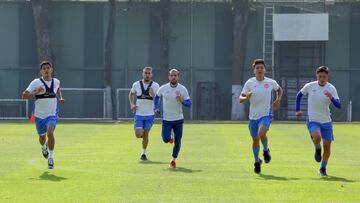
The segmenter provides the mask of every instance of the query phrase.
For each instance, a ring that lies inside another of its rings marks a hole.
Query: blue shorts
[[[49,126],[54,126],[52,127],[56,128],[57,120],[58,122],[58,117],[56,116],[50,116],[43,119],[35,117],[36,128],[39,135],[42,136],[46,134]]]
[[[271,116],[264,116],[259,119],[255,120],[249,120],[249,125],[248,125],[250,133],[250,134],[253,138],[258,136],[259,127],[262,125],[263,125],[268,129],[269,129],[271,122],[272,119]]]
[[[143,116],[135,115],[134,120],[134,128],[139,129],[139,128],[147,130],[150,130],[152,128],[154,121],[155,116],[154,115],[150,116]]]
[[[307,120],[307,127],[309,131],[310,135],[314,133],[315,131],[319,131],[323,140],[334,141],[334,138],[332,124],[331,122],[325,123],[314,122]]]

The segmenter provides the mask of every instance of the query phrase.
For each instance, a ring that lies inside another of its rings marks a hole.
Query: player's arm
[[[131,91],[129,91],[128,100],[129,98],[130,109],[134,111],[132,112],[135,112],[137,107],[136,106],[134,102],[135,98],[135,93]]]
[[[247,81],[244,85],[244,86],[240,94],[239,99],[240,103],[243,103],[250,99],[252,95],[252,92],[249,87],[249,82]]]
[[[249,100],[252,94],[252,92],[247,92],[249,93],[241,93],[239,99],[240,99],[240,103],[247,102],[245,101]]]
[[[188,99],[184,99],[181,103],[186,107],[191,107],[192,103],[192,101],[189,97]]]
[[[299,91],[296,96],[296,110],[295,108],[296,113],[296,117],[299,118],[303,115],[302,114],[300,107],[301,107],[301,100],[304,94],[300,91]]]
[[[22,95],[22,99],[30,99],[39,93],[45,90],[41,87],[39,88],[38,88],[32,91],[29,91],[28,89],[23,92]]]
[[[180,103],[186,107],[191,107],[192,103],[192,102],[189,96],[187,89],[184,89],[184,94],[182,95],[179,93],[177,93],[177,99]]]
[[[308,84],[305,84],[303,88],[297,93],[296,98],[296,110],[295,108],[296,113],[295,114],[297,118],[300,118],[302,115],[301,108],[300,110],[301,104],[301,100],[304,95],[308,95],[308,92],[311,84],[310,83],[306,83]]]
[[[65,101],[65,100],[62,95],[62,93],[60,89],[59,87],[56,93],[57,97],[59,100],[62,105]]]
[[[340,99],[335,99],[333,96],[331,100],[334,106],[339,109],[341,108],[341,104]]]
[[[341,108],[341,104],[340,100],[337,95],[337,92],[334,93],[334,96],[328,91],[327,90],[324,94],[329,98],[335,107],[339,109]]]
[[[281,100],[282,99],[283,91],[281,87],[280,88],[280,85],[276,91],[276,98],[274,102],[273,103],[273,109],[276,110],[280,108]]]
[[[154,111],[156,114],[160,114],[160,107],[161,99],[159,95],[157,93],[154,98]]]
[[[31,99],[35,94],[32,93],[26,90],[22,93],[22,99]]]
[[[160,108],[161,98],[163,90],[163,87],[159,87],[161,88],[158,88],[154,98],[154,111],[158,116],[160,113]]]

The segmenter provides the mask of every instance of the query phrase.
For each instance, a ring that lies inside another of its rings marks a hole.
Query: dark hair
[[[40,68],[41,70],[44,65],[48,65],[52,68],[53,67],[51,62],[49,61],[42,61],[40,64]]]
[[[255,59],[252,65],[252,66],[254,69],[256,65],[259,64],[263,64],[264,66],[265,67],[266,67],[265,62],[263,59]]]
[[[316,69],[316,74],[323,72],[327,74],[329,73],[329,68],[326,66],[321,66]]]

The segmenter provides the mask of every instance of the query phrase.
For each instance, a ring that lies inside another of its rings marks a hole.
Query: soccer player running
[[[153,81],[152,80],[152,67],[145,67],[142,73],[143,79],[138,81],[134,82],[131,89],[129,93],[129,97],[130,107],[135,114],[134,119],[134,124],[135,136],[138,138],[142,138],[142,151],[140,159],[144,161],[148,160],[146,154],[146,150],[148,145],[149,139],[149,132],[153,125],[155,115],[153,109],[154,105],[153,101],[155,94],[159,88],[159,84]],[[136,105],[134,102],[134,98],[136,95]]]
[[[254,167],[254,173],[261,173],[261,167],[262,161],[259,157],[260,145],[260,139],[263,146],[263,155],[265,163],[269,163],[271,159],[270,150],[268,146],[268,138],[266,134],[269,129],[272,119],[272,110],[276,110],[280,107],[280,103],[283,92],[282,89],[275,80],[265,77],[266,70],[265,63],[263,59],[255,59],[252,65],[255,76],[249,79],[245,84],[241,93],[240,98],[240,104],[248,100],[250,101],[249,123],[248,127],[253,140],[252,148],[255,160]],[[272,90],[276,91],[276,98],[271,107]]]
[[[169,164],[169,168],[176,168],[176,160],[178,156],[181,146],[181,142],[183,131],[183,127],[184,119],[182,106],[191,107],[192,103],[187,90],[186,87],[178,83],[180,74],[178,70],[173,69],[169,71],[168,80],[169,78],[169,83],[161,86],[157,92],[155,99],[155,112],[160,113],[159,104],[160,98],[162,98],[162,138],[165,143],[170,142],[171,138],[171,132],[173,129],[174,135],[174,145],[173,149],[172,158]]]
[[[303,95],[308,95],[307,120],[307,127],[309,131],[310,135],[315,146],[315,153],[314,157],[317,162],[321,162],[319,171],[321,176],[327,176],[326,169],[327,164],[330,156],[331,147],[331,143],[334,139],[332,124],[331,115],[329,107],[331,103],[337,108],[341,109],[341,104],[336,89],[333,85],[328,82],[329,76],[329,71],[328,67],[324,66],[317,67],[316,74],[317,80],[306,84],[297,94],[296,103],[296,117],[299,118],[302,116],[302,112],[300,111],[301,99]],[[321,139],[323,142],[323,147],[324,151],[321,157]]]
[[[52,64],[48,61],[44,61],[40,63],[40,68],[41,78],[34,79],[23,93],[22,96],[23,99],[30,99],[35,97],[35,108],[34,112],[37,131],[39,135],[39,141],[42,147],[42,153],[45,158],[48,159],[48,168],[53,170],[54,166],[54,152],[55,140],[54,133],[58,119],[58,109],[57,98],[62,104],[65,101],[61,94],[60,87],[60,81],[52,76],[53,72],[53,68]]]

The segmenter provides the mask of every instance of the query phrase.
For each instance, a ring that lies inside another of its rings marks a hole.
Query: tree
[[[168,70],[169,64],[169,48],[170,28],[169,22],[170,14],[170,0],[160,0],[160,19],[159,17],[160,23],[160,74],[161,78],[160,82],[162,83],[166,83],[167,81]]]
[[[112,59],[113,47],[114,37],[115,27],[116,9],[116,5],[115,0],[109,0],[109,14],[107,32],[106,40],[105,45],[105,53],[104,62],[105,66],[104,69],[105,77],[104,84],[105,82],[106,96],[106,116],[115,119],[116,113],[114,113],[115,107],[114,97],[112,93],[113,92],[112,83]]]
[[[233,0],[234,21],[233,36],[234,41],[233,42],[233,79],[232,77],[233,84],[242,84],[243,80],[243,73],[245,62],[246,51],[247,43],[247,30],[248,24],[249,8],[249,4],[248,0]]]
[[[248,19],[250,9],[248,0],[232,0],[233,11],[234,18],[233,16],[234,21],[233,28],[233,57],[232,80],[232,92],[233,96],[232,103],[232,111],[231,118],[234,120],[243,119],[245,116],[245,110],[244,105],[239,103],[239,99],[240,93],[242,89],[243,77],[243,72],[245,64],[246,48],[247,35]]]
[[[48,22],[48,15],[49,11],[48,4],[48,0],[31,0],[31,2],[33,13],[35,24],[35,29],[37,41],[38,59],[39,61],[43,61],[45,60],[53,62],[53,58],[51,48],[51,44],[49,31]]]

